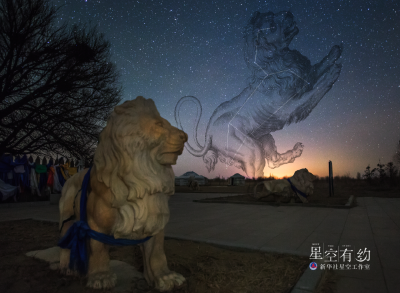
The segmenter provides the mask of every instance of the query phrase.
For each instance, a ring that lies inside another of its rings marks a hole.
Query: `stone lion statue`
[[[167,291],[182,284],[186,279],[181,275],[168,269],[164,247],[164,229],[169,219],[168,199],[175,191],[172,165],[176,164],[178,156],[182,154],[184,144],[187,140],[187,134],[171,125],[167,120],[161,117],[153,101],[139,96],[134,100],[125,102],[114,109],[109,118],[106,126],[101,133],[98,146],[95,152],[93,165],[91,169],[87,195],[87,222],[91,230],[112,236],[116,239],[143,239],[149,236],[152,237],[141,245],[144,262],[144,276],[148,283],[160,291]],[[109,246],[90,237],[88,254],[87,287],[105,289],[115,287],[116,277],[109,269]],[[68,180],[63,189],[59,205],[60,211],[60,231],[62,237],[80,216],[79,208],[82,182],[89,169],[85,169]],[[60,260],[60,267],[63,273],[74,274],[75,272],[69,268],[70,258],[70,249],[61,249]]]
[[[175,118],[178,125],[182,130],[179,113],[182,104],[190,101],[195,103],[200,110],[195,123],[194,139],[197,147],[186,144],[186,148],[192,155],[203,158],[209,172],[214,169],[216,164],[219,160],[227,165],[232,165],[243,170],[248,176],[257,178],[264,175],[265,159],[270,168],[275,168],[287,163],[291,163],[302,154],[304,145],[299,142],[295,144],[293,149],[279,154],[271,133],[281,129],[286,125],[299,122],[305,119],[329,90],[338,78],[341,70],[341,65],[336,63],[343,49],[339,46],[333,46],[329,54],[316,64],[312,66],[309,59],[296,50],[291,50],[288,46],[293,38],[299,31],[294,20],[292,13],[284,11],[276,14],[271,12],[261,13],[256,11],[246,27],[244,36],[245,44],[245,60],[252,73],[249,84],[239,95],[219,105],[213,113],[208,123],[205,136],[205,141],[202,146],[197,139],[197,128],[202,112],[201,103],[197,98],[190,96],[183,97],[178,102],[175,109]]]
[[[286,179],[264,181],[255,185],[254,190],[254,197],[259,199],[266,196],[273,195],[277,202],[278,197],[284,202],[288,202],[292,199],[290,198],[299,199],[304,203],[308,202],[307,197],[312,195],[314,190],[314,186],[312,182],[318,178],[305,168],[303,169],[297,170],[291,178],[289,178],[290,182]],[[257,192],[257,187],[262,184],[266,191],[261,192]]]

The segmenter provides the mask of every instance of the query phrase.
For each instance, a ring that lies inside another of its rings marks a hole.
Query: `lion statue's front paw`
[[[117,278],[115,273],[107,272],[99,272],[97,273],[89,274],[88,279],[87,285],[85,286],[95,289],[110,289],[114,287],[115,287],[116,282]]]
[[[78,271],[74,270],[71,269],[67,267],[68,268],[63,267],[62,268],[58,268],[60,269],[60,273],[63,275],[75,277],[79,277],[80,275]]]
[[[175,287],[181,286],[185,281],[185,279],[181,274],[171,271],[170,272],[164,275],[155,278],[155,288],[161,292],[168,291],[172,290]]]

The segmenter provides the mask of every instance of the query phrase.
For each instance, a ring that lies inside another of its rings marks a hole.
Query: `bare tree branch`
[[[0,0],[0,155],[6,152],[13,154],[57,154],[67,156],[78,156],[86,158],[92,155],[99,134],[112,108],[120,102],[122,89],[118,82],[119,76],[114,65],[110,60],[110,43],[94,28],[74,25],[70,27],[65,24],[56,29],[55,20],[57,11],[48,0]]]

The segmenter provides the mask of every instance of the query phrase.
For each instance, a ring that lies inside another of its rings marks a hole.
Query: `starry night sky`
[[[400,7],[399,1],[384,0],[378,1],[353,0],[349,1],[331,0],[267,1],[155,0],[125,1],[69,0],[65,1],[53,0],[57,7],[64,5],[59,12],[58,22],[81,22],[95,24],[111,43],[112,59],[121,71],[124,90],[123,99],[133,99],[139,95],[153,99],[161,115],[176,127],[174,108],[180,98],[187,95],[195,96],[202,102],[203,111],[198,130],[199,143],[204,145],[204,134],[209,119],[217,106],[239,94],[247,86],[250,72],[243,59],[243,31],[254,11],[267,12],[291,11],[300,31],[288,48],[298,50],[315,64],[328,54],[333,45],[343,44],[344,50],[339,61],[343,66],[340,76],[332,88],[304,121],[286,127],[272,134],[280,154],[292,149],[296,142],[302,142],[305,146],[302,156],[293,163],[270,169],[266,166],[264,170],[265,176],[292,176],[295,170],[306,168],[315,175],[328,176],[328,161],[332,159],[334,176],[349,174],[354,178],[357,172],[363,173],[368,163],[374,168],[379,161],[385,164],[392,160],[400,135]],[[214,171],[208,173],[201,157],[194,157],[185,150],[173,170],[178,177],[188,170],[210,178],[231,176],[235,173],[246,174],[241,170],[218,163]],[[193,129],[197,110],[190,102],[181,108],[181,121],[192,145]]]

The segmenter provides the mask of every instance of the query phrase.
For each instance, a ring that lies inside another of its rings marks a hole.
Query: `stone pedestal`
[[[116,260],[110,260],[110,270],[117,274],[117,282],[116,287],[111,290],[111,292],[116,293],[131,293],[133,287],[137,287],[141,285],[146,288],[148,288],[147,283],[144,279],[143,274],[139,272],[132,266],[124,262]],[[60,247],[53,247],[48,249],[42,250],[33,251],[26,253],[27,256],[32,257],[48,262],[50,266],[50,269],[57,270],[59,266]]]

